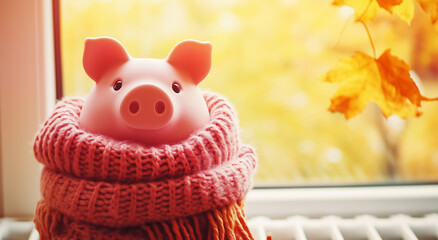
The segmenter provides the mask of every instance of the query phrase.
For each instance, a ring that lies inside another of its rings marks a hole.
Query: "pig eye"
[[[117,91],[121,89],[122,85],[122,81],[120,80],[118,80],[114,83],[113,88],[116,92]]]
[[[172,84],[172,89],[175,93],[179,93],[181,90],[181,85],[180,87],[179,83],[175,82]]]

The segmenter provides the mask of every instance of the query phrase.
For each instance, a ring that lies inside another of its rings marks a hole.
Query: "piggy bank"
[[[157,145],[165,143],[175,143],[186,138],[197,129],[201,128],[209,122],[210,118],[208,108],[198,85],[210,71],[211,61],[211,43],[191,40],[185,40],[176,45],[165,59],[135,58],[130,56],[120,42],[112,38],[106,37],[86,38],[83,59],[83,66],[87,74],[95,83],[86,99],[81,112],[79,122],[80,128],[88,132],[105,135],[118,140],[130,140],[149,145]]]

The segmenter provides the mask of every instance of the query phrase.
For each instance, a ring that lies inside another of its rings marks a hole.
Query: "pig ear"
[[[104,73],[111,67],[126,62],[130,58],[127,52],[120,42],[115,39],[108,37],[100,37],[98,38],[86,38],[85,43],[83,58],[83,65],[84,69],[88,76],[96,82],[98,82]]]
[[[175,67],[184,71],[189,74],[195,84],[197,85],[206,77],[210,70],[211,64],[211,58],[212,46],[210,42],[201,42],[193,40],[185,40],[176,45],[166,59],[168,63]]]

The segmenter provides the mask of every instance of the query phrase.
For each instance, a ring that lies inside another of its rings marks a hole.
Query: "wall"
[[[3,190],[1,182],[0,183],[0,217],[4,217],[3,202]],[[1,136],[0,138],[0,179],[2,179],[2,154],[1,145],[2,147],[1,140]],[[0,121],[1,119],[1,110],[0,112]],[[1,135],[1,128],[0,129],[0,137]],[[1,122],[0,125],[1,126]]]
[[[0,135],[1,185],[3,202],[0,202],[3,208],[2,216],[14,217],[33,216],[35,209],[36,203],[40,197],[39,190],[40,166],[34,158],[32,146],[36,131],[54,102],[53,57],[51,18],[51,2],[47,0],[17,0],[13,1],[0,1],[0,52]]]

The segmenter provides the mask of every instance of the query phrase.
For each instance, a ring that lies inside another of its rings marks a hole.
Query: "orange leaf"
[[[383,8],[389,12],[392,13],[392,9],[394,6],[399,5],[404,1],[402,0],[377,0],[378,3],[381,8]]]
[[[376,59],[362,52],[356,52],[356,55],[342,60],[330,71],[323,76],[323,80],[327,82],[340,83],[340,87],[331,100],[330,111],[343,113],[347,119],[357,115],[362,111],[369,102],[375,102],[380,108],[383,114],[387,117],[391,115],[396,114],[403,118],[422,115],[419,109],[423,100],[438,100],[427,98],[421,95],[416,85],[410,76],[409,72],[410,68],[406,63],[390,54],[390,50],[386,50],[378,59]]]
[[[437,31],[438,29],[438,1],[436,0],[417,0],[422,8],[426,13],[430,15],[431,21]]]

